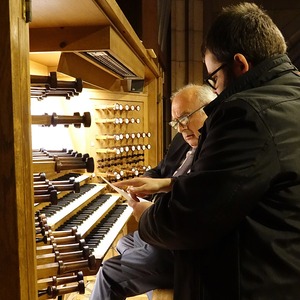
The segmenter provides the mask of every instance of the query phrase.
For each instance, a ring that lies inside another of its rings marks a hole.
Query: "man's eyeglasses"
[[[176,131],[178,128],[179,124],[184,127],[187,126],[188,123],[191,116],[196,112],[204,108],[204,106],[201,106],[201,107],[190,113],[177,119],[173,120],[170,123],[169,121],[169,125],[175,129]]]
[[[225,67],[227,63],[223,63],[223,64],[209,75],[205,80],[205,81],[211,88],[215,89],[216,81],[216,79],[214,77],[216,74],[218,72],[223,68]]]

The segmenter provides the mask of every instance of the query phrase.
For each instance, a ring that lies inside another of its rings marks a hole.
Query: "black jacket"
[[[158,164],[157,166],[147,171],[142,175],[143,177],[162,178],[167,178],[172,177],[173,173],[177,170],[186,156],[187,151],[191,149],[190,145],[184,140],[181,133],[177,133],[172,140],[170,144],[166,153],[163,158]],[[155,201],[165,193],[157,193],[159,194],[150,195],[145,198],[150,201]]]
[[[201,131],[202,134],[191,173],[180,177],[175,181],[172,191],[159,200],[142,215],[139,225],[140,236],[148,243],[164,248],[173,249],[176,257],[175,266],[175,300],[236,300],[300,300],[300,81],[299,74],[286,55],[282,55],[275,58],[266,60],[240,77],[217,98],[206,107],[205,111],[208,117]]]

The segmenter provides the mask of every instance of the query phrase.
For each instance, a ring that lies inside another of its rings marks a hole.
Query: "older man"
[[[173,253],[167,249],[158,248],[144,242],[137,231],[122,238],[117,245],[117,249],[121,255],[112,258],[105,261],[98,273],[93,292],[90,299],[93,300],[125,299],[130,296],[138,295],[157,288],[173,287]],[[161,162],[154,168],[145,173],[144,176],[158,178],[163,178],[182,175],[188,173],[191,166],[195,150],[198,144],[200,134],[199,129],[203,126],[206,116],[203,109],[215,96],[211,89],[207,86],[200,86],[191,84],[182,88],[172,95],[171,100],[172,120],[169,124],[179,132],[172,141],[167,153]],[[145,205],[153,205],[150,202]]]

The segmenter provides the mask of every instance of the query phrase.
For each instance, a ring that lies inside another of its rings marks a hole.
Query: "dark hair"
[[[220,62],[228,62],[232,61],[233,57],[236,53],[242,53],[254,66],[265,59],[276,55],[286,53],[287,47],[283,35],[266,12],[253,3],[244,2],[236,5],[232,5],[224,8],[211,27],[202,48],[203,56],[208,49]]]

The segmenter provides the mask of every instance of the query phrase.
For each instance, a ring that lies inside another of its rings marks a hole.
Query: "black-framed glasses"
[[[188,123],[191,116],[198,111],[204,108],[206,106],[204,105],[199,108],[195,110],[190,113],[179,118],[171,121],[170,123],[169,121],[169,125],[176,130],[178,129],[179,124],[184,127],[187,126]]]
[[[216,81],[216,79],[214,77],[216,74],[218,72],[227,65],[227,63],[223,63],[223,64],[210,74],[205,80],[205,81],[211,88],[215,89]]]

